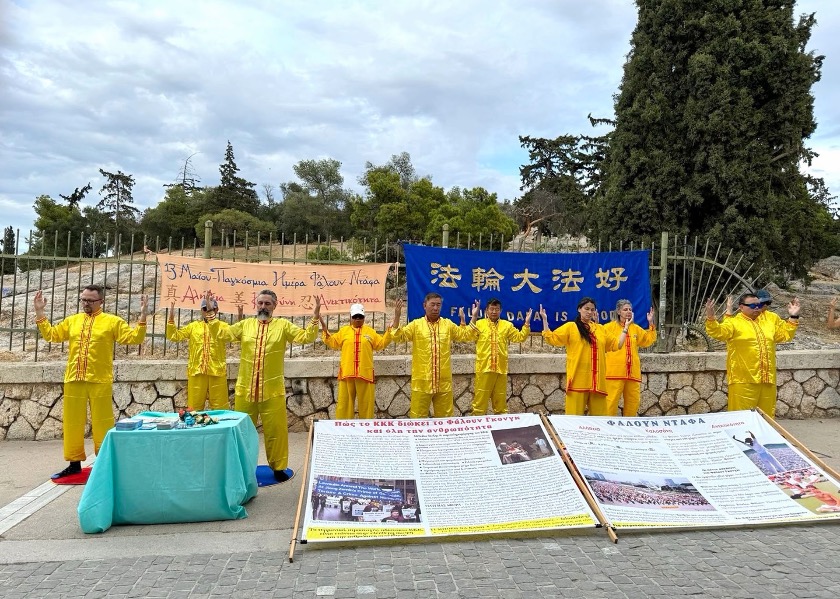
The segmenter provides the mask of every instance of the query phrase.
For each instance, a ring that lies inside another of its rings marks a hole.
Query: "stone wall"
[[[642,356],[642,376],[641,415],[673,415],[721,411],[726,408],[725,353],[675,353],[671,354],[646,354]],[[53,439],[61,437],[62,391],[63,362],[5,363],[0,372],[0,439]],[[776,415],[787,418],[840,418],[840,350],[780,351],[777,356],[779,390]],[[186,405],[185,363],[176,361],[115,361],[114,412],[117,419],[145,411],[171,412]],[[565,354],[530,354],[510,356],[509,411],[514,412],[563,413],[565,406]],[[304,431],[312,419],[333,418],[335,413],[337,357],[324,358],[291,358],[286,360],[287,402],[290,430]],[[377,380],[376,399],[377,417],[388,418],[406,417],[409,409],[411,364],[409,356],[383,356],[376,358]],[[456,415],[467,413],[471,404],[473,356],[453,356],[453,381]],[[238,364],[228,363],[231,398]]]

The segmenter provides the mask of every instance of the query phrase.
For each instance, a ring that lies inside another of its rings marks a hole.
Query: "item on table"
[[[118,430],[135,430],[140,428],[143,424],[142,420],[135,418],[125,418],[118,421],[114,427]]]

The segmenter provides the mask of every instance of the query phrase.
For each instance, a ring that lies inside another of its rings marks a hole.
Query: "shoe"
[[[290,480],[294,474],[294,470],[288,468],[284,470],[274,470],[274,477],[276,481],[281,483]]]
[[[73,461],[75,462],[70,462],[68,466],[62,471],[52,475],[50,479],[54,480],[66,477],[72,475],[77,474],[81,472],[81,464],[77,461]]]

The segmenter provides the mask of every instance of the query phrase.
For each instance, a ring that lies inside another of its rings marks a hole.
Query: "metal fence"
[[[104,310],[118,314],[133,324],[138,318],[141,293],[150,295],[146,344],[139,347],[118,348],[121,355],[165,358],[185,355],[186,345],[169,343],[165,338],[167,307],[159,304],[160,273],[155,253],[249,262],[282,263],[376,262],[391,263],[401,261],[401,241],[386,239],[323,240],[262,238],[223,232],[221,245],[185,245],[184,240],[164,240],[135,235],[114,245],[124,248],[124,253],[114,252],[107,235],[30,233],[23,237],[16,231],[15,252],[0,254],[0,273],[4,273],[0,298],[0,352],[10,352],[12,359],[35,360],[64,358],[66,345],[43,342],[34,323],[32,300],[37,289],[45,290],[48,318],[54,323],[78,311],[78,297],[84,285],[99,284],[106,288]],[[521,236],[514,239],[472,237],[443,229],[440,246],[480,250],[503,246],[509,251],[590,252],[650,249],[650,278],[661,338],[654,350],[707,349],[712,345],[702,332],[702,300],[707,297],[722,298],[738,289],[754,287],[757,278],[747,278],[750,268],[740,275],[741,260],[735,260],[731,251],[722,264],[719,260],[721,249],[694,240],[671,238],[666,234],[646,244],[588,242],[585,238],[543,239],[533,236]],[[390,299],[402,293],[403,277],[399,270],[386,286]],[[512,352],[542,351],[542,338],[535,335]],[[379,330],[385,329],[393,317],[382,313],[373,314],[368,324]],[[176,310],[175,320],[179,326],[194,318],[190,310]],[[327,325],[333,330],[350,320],[345,316],[331,315]],[[408,354],[406,343],[393,346],[385,353]],[[314,350],[290,346],[290,355]],[[291,319],[304,326],[308,317],[296,317]],[[691,347],[698,340],[701,347]]]

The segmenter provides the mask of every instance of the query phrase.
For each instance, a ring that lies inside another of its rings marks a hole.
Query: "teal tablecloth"
[[[256,470],[258,450],[258,435],[249,417],[241,412],[219,410],[207,412],[215,417],[230,418],[214,425],[187,429],[119,431],[113,428],[106,434],[77,508],[81,527],[85,533],[103,532],[114,524],[143,524],[204,521],[246,518],[247,513],[243,505],[257,494]],[[176,414],[145,412],[139,416],[175,418]]]

